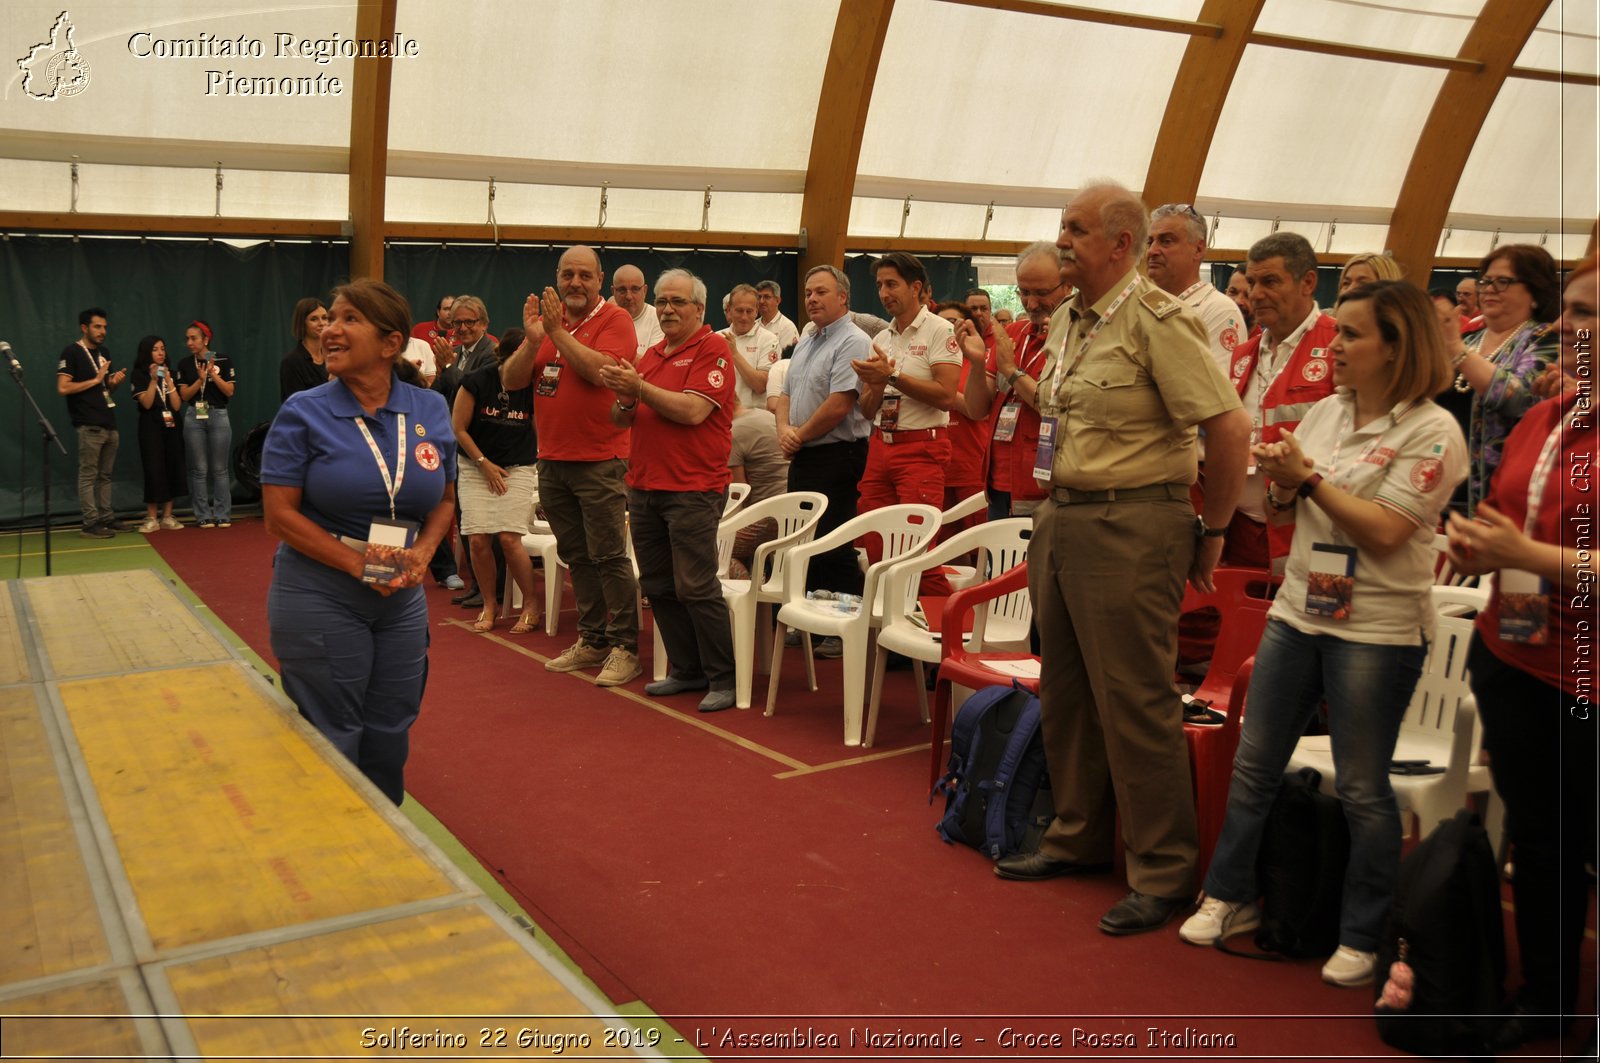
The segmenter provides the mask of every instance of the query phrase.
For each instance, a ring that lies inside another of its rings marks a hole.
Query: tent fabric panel
[[[1383,0],[1353,3],[1348,0],[1267,0],[1254,29],[1258,31],[1329,42],[1439,56],[1455,57],[1484,4],[1483,0],[1429,0],[1422,11],[1413,6]]]
[[[1409,147],[1415,144],[1445,75],[1445,71],[1253,46],[1245,52],[1229,98],[1223,109],[1200,184],[1199,196],[1272,203],[1297,202],[1308,205],[1302,217],[1317,217],[1327,205],[1393,208],[1409,163]],[[1329,106],[1329,86],[1338,86],[1337,105]]]
[[[1600,70],[1600,9],[1592,0],[1550,0],[1550,4],[1539,24],[1520,54],[1516,66],[1526,68],[1595,76]]]
[[[1564,85],[1513,78],[1506,81],[1474,146],[1451,205],[1451,213],[1526,218],[1593,219],[1596,215],[1596,187],[1600,177],[1595,152],[1598,88],[1581,85]]]
[[[1135,185],[1143,181],[1170,90],[1187,41],[1187,36],[968,7],[931,0],[898,0],[880,64],[857,172],[883,181],[895,174],[927,181],[1038,188],[1071,188],[1102,175]],[[1138,56],[1138,76],[1129,76],[1129,56]]]
[[[210,169],[143,166],[114,166],[80,163],[78,211],[85,213],[151,215],[153,220],[165,216],[212,216],[217,214],[216,173]],[[220,214],[234,217],[339,220],[348,215],[348,176],[339,174],[225,170]],[[28,211],[64,211],[72,209],[70,164],[0,159],[0,209]]]
[[[622,164],[805,169],[838,0],[766,0],[758,9],[734,0],[675,0],[668,4],[633,0],[553,0],[502,6],[483,0],[451,5],[399,0],[396,26],[430,44],[417,59],[394,64],[389,145],[396,150],[501,154]],[[507,57],[480,46],[494,40],[517,46]]]

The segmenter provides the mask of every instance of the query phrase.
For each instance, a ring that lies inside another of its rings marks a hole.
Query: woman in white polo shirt
[[[1337,306],[1338,335],[1328,351],[1337,392],[1315,404],[1293,434],[1251,451],[1269,479],[1267,505],[1274,519],[1296,521],[1292,550],[1256,658],[1222,833],[1205,880],[1202,905],[1179,931],[1185,941],[1202,945],[1258,926],[1256,860],[1264,824],[1299,736],[1326,697],[1339,794],[1350,831],[1350,857],[1344,881],[1339,948],[1321,970],[1324,981],[1347,986],[1370,982],[1398,870],[1401,830],[1388,772],[1400,724],[1424,663],[1435,616],[1430,598],[1437,519],[1468,468],[1465,441],[1453,417],[1429,399],[1449,382],[1449,362],[1428,296],[1405,281],[1380,281],[1346,291]]]

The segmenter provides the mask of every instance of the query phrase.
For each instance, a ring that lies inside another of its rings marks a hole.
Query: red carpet
[[[1368,990],[1338,990],[1319,982],[1317,961],[1263,964],[1186,946],[1173,929],[1119,940],[1098,933],[1094,922],[1126,889],[1118,875],[1026,885],[998,880],[980,854],[940,843],[924,790],[927,754],[908,673],[891,673],[877,748],[861,751],[842,746],[838,662],[818,662],[820,692],[807,692],[799,651],[790,651],[778,716],[762,718],[763,688],[753,709],[700,718],[689,695],[659,711],[640,695],[601,690],[577,677],[553,675],[515,646],[551,657],[575,638],[571,605],[560,636],[478,636],[458,624],[473,614],[448,604],[448,592],[432,589],[434,632],[428,695],[414,735],[407,786],[504,884],[614,1001],[642,1000],[715,1055],[749,1054],[755,1047],[720,1041],[724,1034],[843,1028],[796,1016],[874,1016],[845,1024],[854,1029],[959,1030],[967,1039],[954,1053],[993,1053],[1007,1016],[1050,1016],[1010,1022],[1016,1029],[1062,1035],[1060,1047],[1030,1047],[1028,1054],[1124,1053],[1082,1040],[1091,1034],[1135,1035],[1139,1054],[1346,1058],[1391,1054],[1375,1035]],[[256,520],[227,529],[152,536],[163,556],[216,614],[270,661],[264,605],[272,545]],[[812,768],[864,756],[878,759],[809,773],[734,740],[738,737]],[[1237,1038],[1233,1048],[1209,1047],[1184,1029]]]

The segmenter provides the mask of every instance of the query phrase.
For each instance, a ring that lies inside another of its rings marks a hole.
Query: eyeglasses
[[[1019,299],[1024,299],[1033,298],[1042,300],[1047,298],[1062,288],[1066,282],[1062,281],[1048,289],[1038,290],[1022,288],[1018,287],[1017,292]]]
[[[693,300],[688,298],[673,296],[661,296],[654,301],[657,308],[664,308],[668,307],[680,310],[691,305],[695,305]]]
[[[455,319],[452,324],[456,328],[467,327],[475,327],[481,323],[481,319]]]
[[[1152,220],[1162,217],[1174,215],[1184,215],[1204,224],[1204,219],[1192,204],[1165,204],[1155,209],[1151,214]]]
[[[1481,291],[1484,287],[1491,288],[1498,293],[1503,293],[1512,286],[1521,282],[1519,278],[1504,276],[1493,277],[1485,275],[1476,279]]]
[[[612,291],[617,294],[636,294],[645,291],[644,286],[640,285],[629,286],[619,285],[613,285]]]

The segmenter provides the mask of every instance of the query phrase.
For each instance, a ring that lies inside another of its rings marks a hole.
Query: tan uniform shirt
[[[1240,399],[1211,356],[1209,338],[1200,319],[1175,298],[1130,269],[1094,306],[1083,307],[1081,292],[1062,304],[1053,315],[1046,347],[1047,364],[1040,392],[1041,415],[1058,418],[1051,486],[1089,490],[1193,482],[1197,476],[1196,424],[1240,406]],[[1075,366],[1083,340],[1131,280],[1134,290],[1100,330]]]

